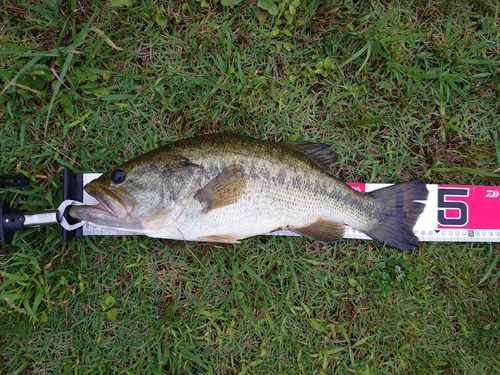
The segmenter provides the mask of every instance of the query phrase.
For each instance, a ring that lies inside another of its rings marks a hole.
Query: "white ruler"
[[[414,228],[415,235],[422,241],[471,242],[500,242],[500,186],[447,185],[427,184],[429,194],[425,209]],[[82,234],[86,236],[91,235],[131,235],[135,233],[110,230],[86,223],[82,228]],[[362,192],[369,192],[392,184],[360,183],[347,183],[353,188]],[[346,226],[345,238],[360,239],[371,239],[363,233],[351,227]],[[97,173],[83,173],[83,185],[100,176],[101,175]],[[99,203],[84,191],[83,198],[83,203],[90,205]],[[283,231],[275,234],[284,235],[295,235],[290,232]]]

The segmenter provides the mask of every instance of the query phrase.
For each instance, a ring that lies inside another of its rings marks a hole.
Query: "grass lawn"
[[[394,183],[417,178],[432,183],[500,185],[500,1],[447,1],[195,0],[24,1],[4,0],[0,12],[0,174],[22,173],[32,181],[28,188],[1,188],[0,197],[17,209],[34,210],[56,207],[62,200],[62,168],[101,173],[133,156],[180,137],[217,132],[234,132],[272,140],[306,140],[332,144],[340,156],[330,171],[343,180]],[[237,245],[205,244],[168,248],[163,241],[139,237],[88,237],[62,243],[60,228],[47,226],[18,233],[13,244],[0,248],[0,374],[500,374],[500,245],[495,243],[421,243],[417,252],[401,252],[370,241],[345,240],[333,245],[324,245],[301,238],[277,237],[250,238]]]

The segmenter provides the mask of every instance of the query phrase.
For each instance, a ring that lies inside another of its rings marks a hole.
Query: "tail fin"
[[[428,191],[424,182],[416,180],[403,183],[391,186],[374,191],[370,193],[376,200],[380,208],[378,218],[378,223],[366,234],[378,241],[385,243],[389,246],[402,250],[414,250],[418,245],[418,239],[413,232],[413,228],[419,217],[425,208],[425,204],[414,201],[427,200],[428,195]]]

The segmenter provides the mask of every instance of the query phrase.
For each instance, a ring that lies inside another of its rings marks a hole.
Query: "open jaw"
[[[129,215],[133,208],[133,203],[131,199],[123,193],[114,191],[106,187],[90,184],[84,187],[85,191],[99,202],[99,204],[91,206],[97,210],[104,211],[109,215],[119,219]]]
[[[132,199],[127,193],[123,193],[119,191],[115,191],[99,185],[89,184],[83,188],[87,193],[96,199],[99,203],[95,205],[80,205],[71,207],[69,213],[74,219],[86,221],[94,225],[101,227],[105,227],[109,229],[135,231],[141,229],[141,222],[135,219],[130,214],[134,207],[134,203]]]

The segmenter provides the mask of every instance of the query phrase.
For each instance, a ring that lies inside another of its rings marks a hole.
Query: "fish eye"
[[[126,180],[126,172],[120,169],[118,169],[113,171],[112,171],[110,175],[111,180],[116,184],[119,184]]]

